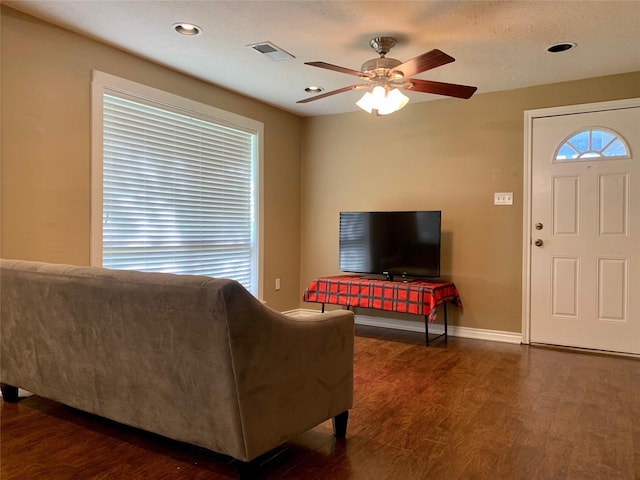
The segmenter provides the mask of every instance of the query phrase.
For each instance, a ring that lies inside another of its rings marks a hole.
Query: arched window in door
[[[554,161],[559,162],[612,158],[630,158],[629,149],[627,144],[623,138],[614,131],[600,127],[594,127],[579,131],[569,136],[557,149],[554,156]]]

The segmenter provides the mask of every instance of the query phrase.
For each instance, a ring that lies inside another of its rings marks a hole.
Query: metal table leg
[[[430,339],[429,336],[428,326],[429,324],[428,317],[429,316],[425,315],[425,342],[426,346],[429,346],[430,342],[444,336],[446,341],[448,334],[447,310],[446,306],[446,302],[443,303],[444,323],[444,333],[437,335]]]

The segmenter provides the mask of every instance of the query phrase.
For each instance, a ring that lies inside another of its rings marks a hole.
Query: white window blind
[[[255,133],[231,127],[199,116],[186,114],[148,102],[108,93],[103,93],[103,193],[102,258],[104,267],[146,271],[199,274],[235,279],[255,294],[257,290],[256,240],[254,167],[255,163]]]

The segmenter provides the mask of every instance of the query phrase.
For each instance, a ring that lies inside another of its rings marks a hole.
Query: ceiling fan
[[[454,61],[454,58],[437,49],[431,50],[403,63],[396,59],[386,57],[386,55],[397,42],[395,38],[382,36],[370,40],[370,46],[379,54],[379,58],[366,61],[358,71],[319,61],[304,63],[312,66],[360,77],[365,83],[352,85],[301,100],[296,103],[307,103],[351,90],[366,89],[372,88],[371,92],[367,92],[357,104],[370,113],[374,112],[381,115],[391,113],[400,109],[408,102],[408,98],[400,92],[400,88],[419,92],[435,94],[467,99],[473,95],[477,87],[410,78],[412,76]]]

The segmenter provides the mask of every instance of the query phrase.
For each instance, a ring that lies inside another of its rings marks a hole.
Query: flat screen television
[[[384,275],[389,280],[393,280],[395,276],[400,276],[404,279],[414,277],[440,277],[441,211],[387,211],[385,212],[340,212],[339,247],[340,268],[343,272]]]

